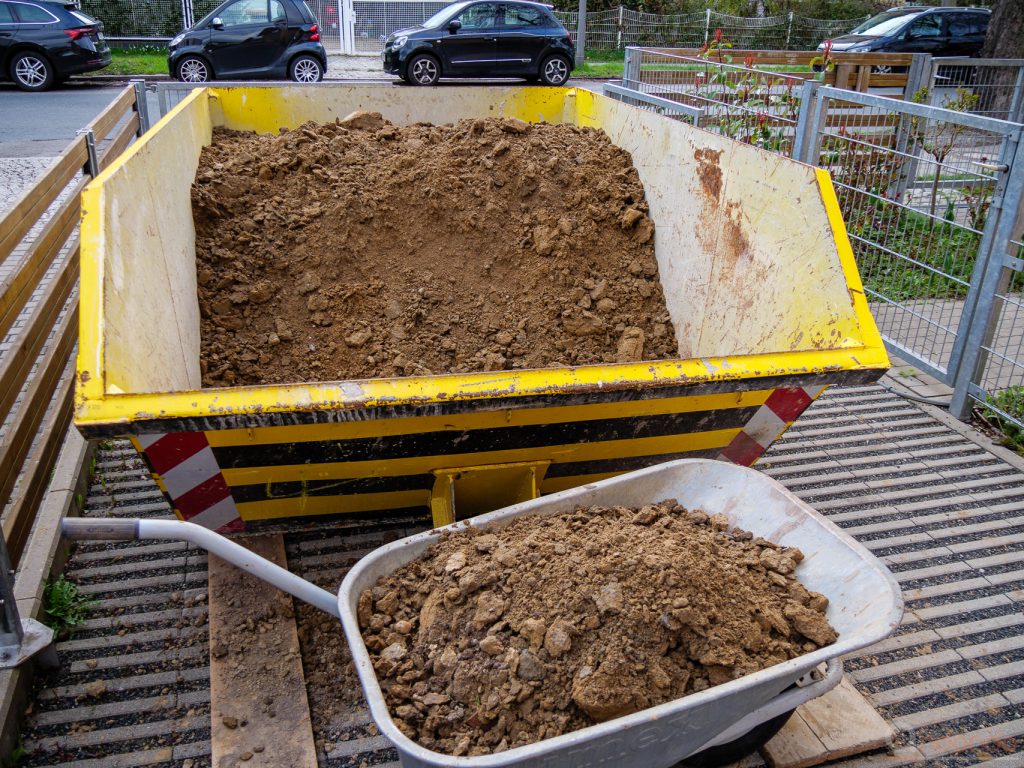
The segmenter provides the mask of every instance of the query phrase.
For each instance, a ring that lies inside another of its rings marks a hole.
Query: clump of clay
[[[471,528],[445,535],[424,554],[360,595],[357,617],[395,722],[405,734],[428,748],[454,755],[486,754],[528,744],[672,700],[785,661],[833,642],[838,637],[825,618],[828,599],[803,587],[795,575],[803,556],[799,549],[782,547],[730,526],[726,516],[692,512],[669,500],[639,508],[591,507],[549,517],[524,517],[499,530]]]

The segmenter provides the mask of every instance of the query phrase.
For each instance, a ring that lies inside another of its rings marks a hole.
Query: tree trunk
[[[980,54],[981,58],[1002,59],[1024,59],[1024,34],[1020,33],[1024,25],[1024,0],[994,0],[986,39]],[[1018,67],[985,67],[976,69],[976,92],[981,97],[975,110],[1000,119],[1010,119],[1009,110],[1012,103],[1018,71]]]

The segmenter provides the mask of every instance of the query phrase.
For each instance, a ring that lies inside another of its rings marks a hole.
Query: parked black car
[[[382,55],[384,70],[416,85],[433,85],[442,77],[521,77],[531,81],[540,80],[549,85],[561,86],[566,82],[574,66],[574,48],[566,28],[553,16],[548,5],[531,2],[461,2],[446,7],[419,26],[398,31],[387,37]]]
[[[215,79],[289,79],[299,82],[316,82],[322,80],[327,65],[326,52],[320,40],[319,26],[312,12],[303,0],[228,0],[192,27],[174,38],[169,45],[168,68],[173,77],[186,82],[203,82]]]
[[[103,26],[99,21],[78,10],[74,4],[39,0],[0,0],[0,79],[8,78],[26,91],[43,91],[73,74],[101,69],[111,63],[111,54],[102,34]]]
[[[991,13],[989,9],[975,8],[905,6],[880,13],[855,28],[848,34],[832,39],[832,52],[857,52],[926,53],[936,56],[977,56],[984,42]],[[817,49],[824,49],[824,42]]]

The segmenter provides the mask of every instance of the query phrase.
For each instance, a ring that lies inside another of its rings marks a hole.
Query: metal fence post
[[[100,168],[93,130],[78,130],[75,135],[83,135],[85,139],[87,152],[87,159],[83,170],[94,178],[99,174]]]
[[[337,0],[340,24],[339,32],[341,39],[342,52],[347,55],[351,55],[355,54],[355,37],[354,30],[355,22],[354,9],[352,0]]]
[[[983,377],[988,355],[985,347],[991,345],[1002,304],[997,297],[1001,284],[1005,290],[1009,244],[1017,228],[1021,207],[1024,202],[1024,153],[1021,146],[1021,130],[1016,130],[1006,140],[1000,162],[1008,167],[1001,196],[997,187],[973,272],[969,292],[964,304],[963,312],[965,317],[961,321],[951,358],[951,364],[956,362],[950,411],[957,419],[968,420],[971,412],[971,393],[977,393],[977,386]],[[991,216],[998,205],[998,217]]]
[[[800,103],[791,156],[794,159],[802,162],[811,163],[809,148],[814,143],[810,134],[810,127],[818,90],[822,83],[815,80],[806,80],[801,88]]]
[[[586,24],[587,4],[586,0],[579,0],[576,36],[575,57],[575,65],[578,67],[584,63],[585,56],[586,34]]]
[[[1009,121],[1019,123],[1024,122],[1024,66],[1018,68],[1008,116]]]
[[[788,14],[788,24],[787,29],[785,46],[785,50],[790,50],[791,37],[794,17],[794,12],[790,11]]]
[[[140,138],[151,126],[145,80],[139,79],[132,79],[130,82],[134,88],[136,97],[135,110],[137,112],[139,120],[139,127],[137,134]]]
[[[0,534],[0,669],[11,669],[20,665],[33,656],[47,649],[46,655],[41,659],[46,666],[55,667],[57,659],[52,646],[53,632],[48,627],[33,619],[22,619],[18,610],[14,587],[14,575],[4,537]]]
[[[705,27],[704,42],[706,45],[709,41],[710,30],[711,14],[712,12],[710,7],[706,9],[705,18]]]
[[[641,70],[642,50],[633,46],[627,46],[625,50],[625,60],[622,86],[640,90],[641,78]]]
[[[616,42],[616,49],[621,49],[623,41],[624,10],[624,6],[619,5],[618,10],[617,35]]]

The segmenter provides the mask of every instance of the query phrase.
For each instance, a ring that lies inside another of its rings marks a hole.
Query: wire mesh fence
[[[961,58],[932,58],[928,86],[936,103],[956,98],[958,91],[973,95],[974,99],[970,109],[972,113],[984,115],[998,119],[1024,122],[1024,61],[1019,60],[995,59],[986,60],[965,57]]]
[[[627,64],[624,84],[637,91],[659,98],[701,109],[700,127],[773,151],[790,154],[794,143],[799,113],[802,78],[757,68],[750,62],[737,64],[657,51],[643,50],[640,73]]]
[[[789,14],[759,18],[738,17],[710,10],[695,13],[655,14],[620,7],[587,13],[585,48],[589,50],[616,50],[632,45],[680,47],[700,47],[719,29],[736,48],[788,50],[813,49],[826,38],[845,33],[862,19],[822,20]],[[383,39],[393,31],[420,23],[451,3],[446,0],[352,0],[350,20],[343,3],[338,0],[309,0],[309,4],[323,30],[323,43],[329,52],[343,52],[346,22],[353,31],[354,53],[376,53],[381,50]],[[219,4],[217,0],[81,0],[82,8],[103,22],[108,38],[171,37],[205,16]],[[578,12],[555,11],[556,15],[576,42]]]

